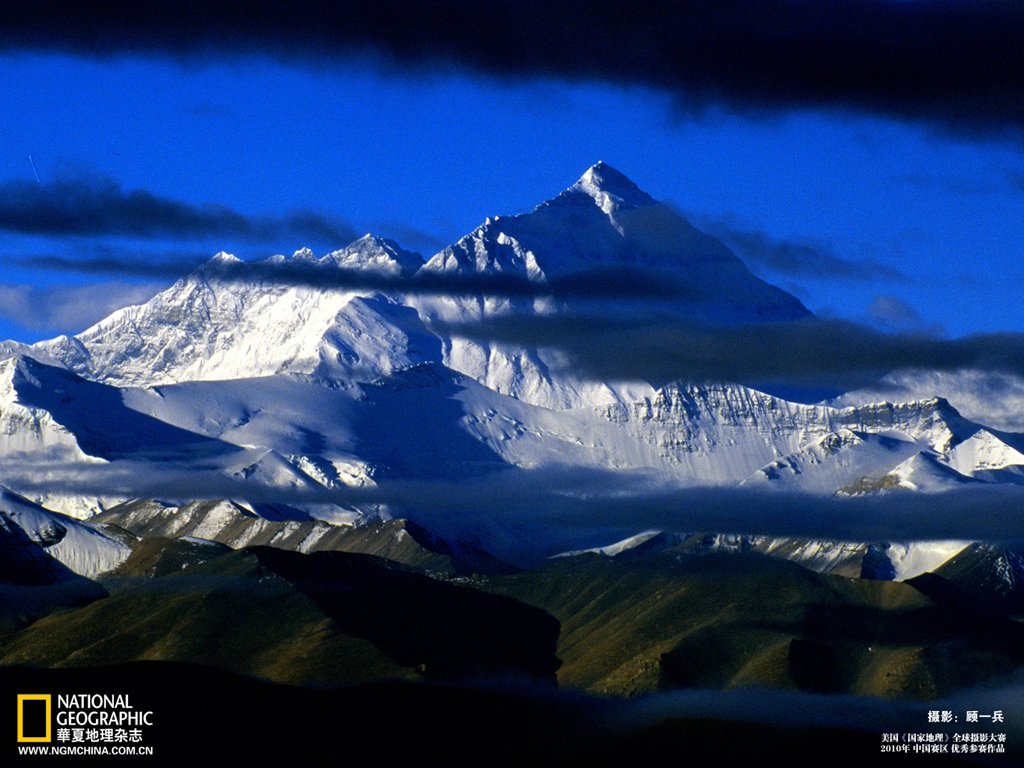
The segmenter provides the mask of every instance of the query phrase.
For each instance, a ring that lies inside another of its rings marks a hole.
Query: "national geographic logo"
[[[21,743],[30,742],[82,744],[122,744],[143,742],[146,729],[154,725],[154,711],[135,708],[127,694],[60,693],[54,694],[17,694],[17,741]]]
[[[51,743],[52,703],[52,694],[17,694],[17,742],[22,743]]]

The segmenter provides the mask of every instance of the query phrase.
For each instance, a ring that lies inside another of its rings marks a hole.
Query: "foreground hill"
[[[329,552],[306,555],[263,547],[234,551],[209,542],[152,540],[136,550],[107,585],[109,596],[76,609],[55,613],[0,641],[0,664],[56,667],[116,664],[140,660],[179,660],[290,683],[326,685],[386,679],[435,680],[505,677],[552,683],[558,663],[554,654],[559,624],[541,611],[513,600],[434,579],[393,563],[365,555]]]
[[[564,685],[594,692],[629,696],[674,688],[733,688],[757,686],[892,697],[932,698],[966,686],[1008,675],[1024,663],[1024,626],[1001,613],[973,606],[935,588],[935,576],[925,584],[882,582],[815,573],[797,565],[754,554],[684,554],[670,548],[656,555],[622,560],[592,555],[559,558],[544,569],[486,581],[486,588],[543,608],[561,621],[559,681]]]

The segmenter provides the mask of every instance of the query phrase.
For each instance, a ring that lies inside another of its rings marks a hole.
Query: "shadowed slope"
[[[560,559],[542,570],[489,581],[487,587],[546,609],[563,624],[558,653],[565,662],[559,673],[561,683],[597,692],[630,695],[668,688],[728,688],[765,685],[814,691],[928,698],[1009,672],[1024,664],[1024,628],[1017,623],[930,597],[909,584],[871,581],[818,574],[794,564],[752,554],[688,555],[670,551],[644,559],[621,561],[589,555]]]
[[[513,600],[438,581],[374,557],[344,553],[298,554],[270,548],[228,552],[221,546],[185,541],[143,543],[118,571],[122,578],[108,583],[111,596],[80,609],[46,617],[0,644],[0,663],[51,666],[85,666],[141,660],[185,660],[286,682],[323,685],[386,679],[438,679],[510,677],[552,682],[558,663],[554,655],[559,625],[547,614]]]

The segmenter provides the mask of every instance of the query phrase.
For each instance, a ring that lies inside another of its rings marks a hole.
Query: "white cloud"
[[[31,331],[61,333],[77,333],[105,317],[116,309],[146,301],[164,286],[156,284],[121,281],[110,281],[94,284],[70,286],[41,286],[0,284],[0,316]]]
[[[925,324],[921,316],[913,307],[903,300],[895,296],[889,295],[876,295],[868,310],[869,315],[874,323],[885,330],[911,331],[924,329]]]

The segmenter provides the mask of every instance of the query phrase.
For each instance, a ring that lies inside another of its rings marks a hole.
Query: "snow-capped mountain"
[[[22,532],[48,555],[76,573],[90,577],[110,571],[127,558],[131,551],[130,546],[87,523],[48,510],[0,486],[0,524],[10,529],[13,525]]]
[[[647,302],[646,310],[724,322],[797,319],[811,314],[796,298],[754,276],[733,253],[720,242],[696,229],[669,207],[654,200],[619,172],[600,161],[564,192],[524,215],[488,218],[480,227],[426,261],[424,272],[442,274],[510,274],[541,282],[593,270],[612,276],[625,269],[657,275],[661,282],[683,288],[686,298]],[[493,390],[546,407],[565,408],[629,399],[633,392],[620,382],[582,382],[551,372],[556,362],[548,352],[502,344],[486,344],[463,338],[445,339],[444,364],[476,379]],[[517,313],[546,313],[555,308],[546,300],[441,297],[417,300],[416,305],[423,317],[455,324]],[[601,312],[614,313],[617,306],[602,302]]]
[[[935,371],[915,369],[893,371],[871,386],[841,395],[831,402],[836,405],[855,405],[884,401],[901,402],[938,396],[949,400],[965,416],[999,430],[1019,433],[1024,431],[1024,378],[1005,373],[970,369],[954,371]]]
[[[124,308],[74,337],[61,337],[32,346],[31,350],[11,348],[74,371],[91,380],[123,386],[152,386],[186,381],[252,378],[286,372],[312,373],[320,364],[337,365],[348,360],[369,368],[363,375],[371,377],[402,365],[401,312],[393,309],[386,300],[349,307],[357,293],[255,281],[248,283],[222,280],[217,267],[240,260],[223,252],[143,305]],[[268,264],[295,262],[327,270],[340,267],[396,275],[411,274],[422,264],[422,259],[383,238],[367,235],[344,248],[318,259],[306,248],[289,257],[275,256],[267,260]],[[378,327],[390,329],[383,339],[373,340]]]
[[[970,483],[1024,482],[1024,437],[960,413],[950,402],[926,391],[899,403],[852,394],[828,404],[805,405],[732,383],[592,381],[568,373],[551,350],[446,336],[435,321],[457,325],[511,314],[546,315],[569,304],[615,312],[620,305],[589,299],[427,296],[228,279],[220,268],[235,258],[223,252],[144,304],[123,309],[77,335],[29,345],[5,342],[0,350],[0,450],[0,480],[35,504],[85,519],[134,495],[19,487],[26,466],[89,465],[142,478],[201,474],[209,488],[221,480],[296,493],[330,489],[372,489],[396,481],[453,481],[505,472],[563,468],[654,474],[678,486],[719,485],[833,494],[936,492]],[[370,235],[319,259],[307,249],[268,260],[268,266],[298,264],[317,270],[361,270],[401,278],[417,275],[513,275],[539,284],[583,272],[643,271],[680,288],[678,296],[652,299],[645,311],[716,323],[800,320],[810,314],[796,298],[754,276],[730,250],[601,162],[561,194],[523,215],[494,217],[425,262],[391,241]],[[238,493],[228,502],[189,507],[187,495],[159,503],[162,530],[178,530],[166,517],[187,508],[189,536],[262,517],[325,537],[324,527],[415,513],[415,508],[320,503],[254,504]],[[757,539],[755,546],[824,568],[847,562],[871,542],[844,544]],[[902,545],[880,542],[900,578],[937,567],[968,542]],[[80,572],[117,561],[110,555],[59,558]]]

